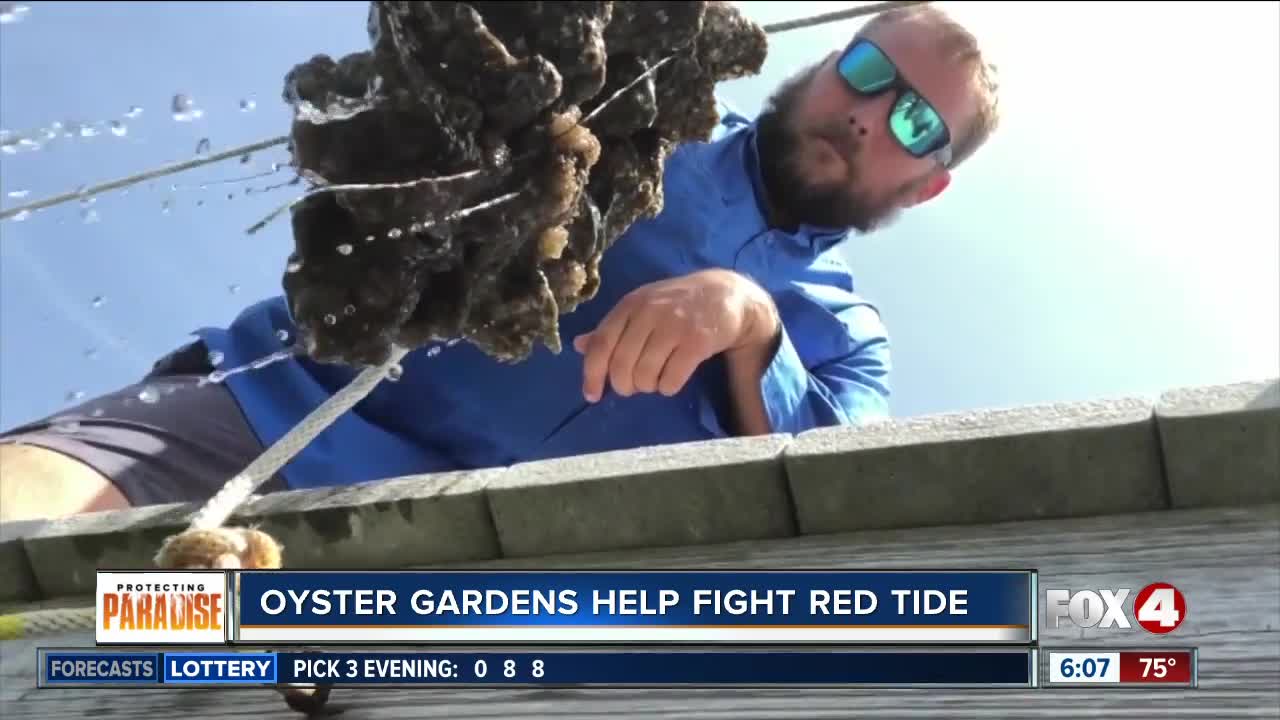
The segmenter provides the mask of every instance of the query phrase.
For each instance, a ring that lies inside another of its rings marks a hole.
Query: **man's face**
[[[776,203],[793,221],[832,227],[852,227],[864,232],[889,224],[901,209],[931,198],[947,186],[949,176],[932,157],[915,158],[896,141],[889,131],[889,115],[897,94],[891,91],[867,97],[853,91],[835,69],[843,49],[784,83],[771,99],[772,110],[759,121],[766,172],[772,176]],[[936,32],[914,20],[880,27],[870,38],[897,67],[901,76],[938,110],[955,137],[977,108],[966,67],[948,61],[936,43]]]

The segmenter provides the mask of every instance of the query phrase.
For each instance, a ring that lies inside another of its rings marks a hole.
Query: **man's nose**
[[[864,142],[877,139],[888,126],[888,117],[895,99],[895,93],[889,92],[884,92],[874,96],[861,98],[847,114],[846,119],[852,129]]]

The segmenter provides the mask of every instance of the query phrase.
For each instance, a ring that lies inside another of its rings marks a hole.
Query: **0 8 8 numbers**
[[[483,659],[477,659],[473,667],[473,675],[478,679],[483,679],[487,676],[488,670],[487,662]],[[507,678],[512,678],[516,677],[517,671],[517,665],[515,659],[506,659],[503,664],[503,676]],[[542,659],[537,659],[532,662],[531,669],[531,674],[533,678],[541,678],[545,676],[545,665]]]

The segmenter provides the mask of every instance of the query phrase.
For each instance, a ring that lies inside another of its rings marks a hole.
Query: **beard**
[[[848,123],[838,119],[802,130],[796,127],[796,115],[805,92],[822,65],[817,63],[786,80],[769,98],[758,120],[758,147],[762,174],[773,209],[784,225],[806,224],[823,227],[850,228],[866,233],[890,224],[898,214],[893,202],[879,201],[857,188],[861,185],[861,141]],[[838,181],[822,182],[811,180],[799,165],[803,143],[823,139],[841,155],[847,169],[846,177]]]

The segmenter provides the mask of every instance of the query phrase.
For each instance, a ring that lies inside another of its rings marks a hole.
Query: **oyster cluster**
[[[286,76],[284,98],[295,110],[289,139],[295,167],[313,185],[357,187],[312,193],[292,209],[294,248],[283,283],[290,309],[309,356],[320,361],[362,366],[383,363],[395,346],[413,349],[439,340],[464,339],[499,361],[519,362],[539,343],[559,353],[559,317],[596,295],[602,254],[635,222],[662,211],[664,162],[679,143],[708,139],[719,118],[714,93],[717,82],[758,73],[768,52],[765,33],[725,2],[389,2],[372,2],[367,24],[372,49],[335,60],[323,54],[293,68]]]

